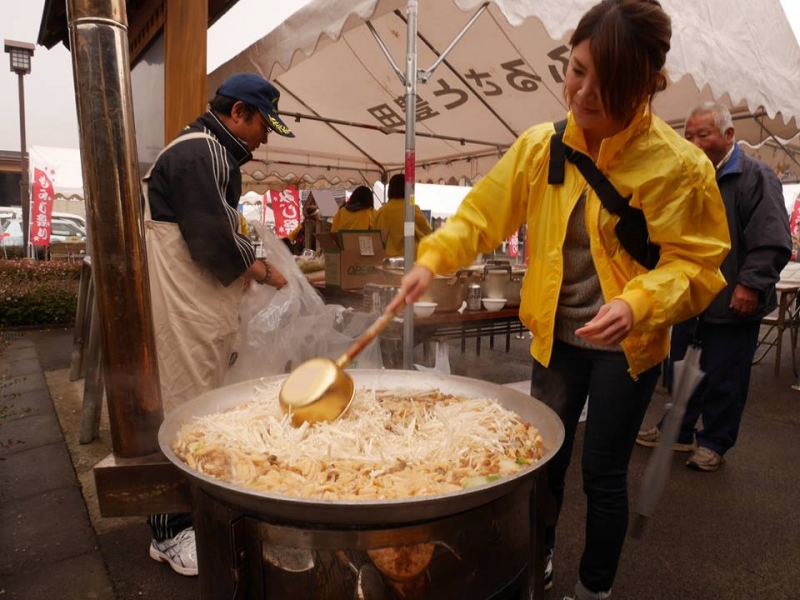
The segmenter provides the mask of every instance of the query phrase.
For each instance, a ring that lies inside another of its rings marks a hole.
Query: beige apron
[[[152,166],[143,180],[144,208],[144,223],[155,336],[163,404],[166,414],[202,393],[220,386],[228,368],[233,344],[238,328],[239,305],[243,291],[243,279],[238,279],[225,288],[216,278],[193,259],[176,223],[152,221],[148,191],[148,182],[152,172]],[[203,133],[191,133],[177,138],[161,152],[185,140],[211,137]]]

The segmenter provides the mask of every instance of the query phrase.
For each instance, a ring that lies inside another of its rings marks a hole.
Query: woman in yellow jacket
[[[614,229],[619,219],[607,211],[575,165],[566,161],[563,185],[548,185],[552,123],[537,125],[524,132],[490,172],[471,191],[454,217],[441,229],[421,242],[417,261],[389,309],[417,300],[437,273],[451,272],[470,263],[478,252],[489,252],[526,222],[530,261],[523,285],[520,318],[532,330],[532,394],[546,403],[560,415],[566,430],[565,442],[548,466],[548,484],[560,509],[578,419],[588,394],[589,402],[582,461],[587,507],[586,538],[574,597],[581,600],[599,600],[609,598],[628,523],[627,472],[632,447],[669,349],[669,327],[703,311],[725,284],[719,268],[730,246],[725,210],[715,182],[714,166],[701,153],[649,110],[654,95],[666,87],[665,62],[671,39],[671,21],[656,0],[603,0],[583,16],[570,40],[571,52],[565,80],[565,97],[569,110],[563,144],[588,156],[632,207],[643,211],[650,241],[660,246],[660,260],[651,271],[641,265],[622,247]],[[548,561],[545,585],[551,586],[555,528],[547,532]]]
[[[386,232],[386,257],[400,257],[404,255],[405,243],[405,180],[403,172],[391,176],[388,187],[388,200],[376,213],[376,228]],[[418,205],[414,205],[414,228],[415,250],[422,238],[432,233],[431,225],[422,212]]]
[[[375,214],[372,191],[367,186],[358,186],[353,192],[347,202],[335,213],[331,229],[332,234],[341,230],[362,230],[375,229]]]

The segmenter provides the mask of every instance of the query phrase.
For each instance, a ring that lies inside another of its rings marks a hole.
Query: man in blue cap
[[[238,327],[239,305],[247,281],[281,288],[287,281],[270,263],[256,259],[255,249],[243,231],[238,206],[242,190],[240,166],[252,159],[252,152],[267,142],[270,131],[286,137],[295,137],[278,115],[279,91],[269,82],[256,74],[242,73],[231,76],[219,87],[206,112],[188,126],[160,154],[143,180],[144,218],[155,337],[163,405],[166,413],[204,392],[221,386],[230,361],[231,351]],[[152,516],[148,519],[153,535],[149,554],[155,560],[167,562],[177,573],[189,576],[197,574],[195,538],[190,514]]]

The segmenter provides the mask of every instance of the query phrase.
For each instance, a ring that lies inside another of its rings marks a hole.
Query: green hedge
[[[6,259],[8,260],[21,259],[25,258],[22,246],[3,246],[0,252],[0,260]],[[35,251],[37,260],[44,260],[46,256],[46,247],[34,247],[33,250]]]
[[[0,327],[46,326],[73,322],[75,317],[80,276],[80,262],[70,262],[61,260],[43,261],[13,260],[0,260]]]

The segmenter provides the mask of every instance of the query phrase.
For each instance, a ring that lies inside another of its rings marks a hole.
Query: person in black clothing
[[[155,336],[163,406],[166,413],[198,395],[221,386],[229,361],[238,325],[239,304],[247,282],[283,287],[286,282],[283,276],[267,262],[256,260],[255,249],[244,232],[237,208],[242,190],[240,166],[252,159],[252,152],[267,141],[270,130],[287,137],[294,136],[278,116],[277,107],[280,94],[274,86],[258,75],[246,73],[232,75],[220,86],[207,111],[187,127],[160,154],[143,180],[144,219]],[[150,557],[165,562],[182,575],[197,575],[195,540],[190,514],[180,515],[154,515],[148,519],[152,532]]]
[[[700,365],[706,376],[689,400],[675,450],[692,452],[686,466],[701,471],[715,471],[723,464],[725,453],[735,445],[747,397],[752,363],[757,346],[761,319],[777,307],[775,286],[792,250],[788,215],[785,208],[781,183],[768,166],[746,155],[735,141],[732,117],[724,104],[705,103],[692,111],[686,122],[685,137],[704,151],[715,167],[718,185],[725,204],[732,247],[721,268],[728,285],[701,315],[673,327],[671,340],[670,363],[683,359],[690,343],[696,336],[702,343]],[[638,433],[637,444],[654,447],[660,436],[660,425]],[[695,430],[700,415],[703,423],[702,429]]]

